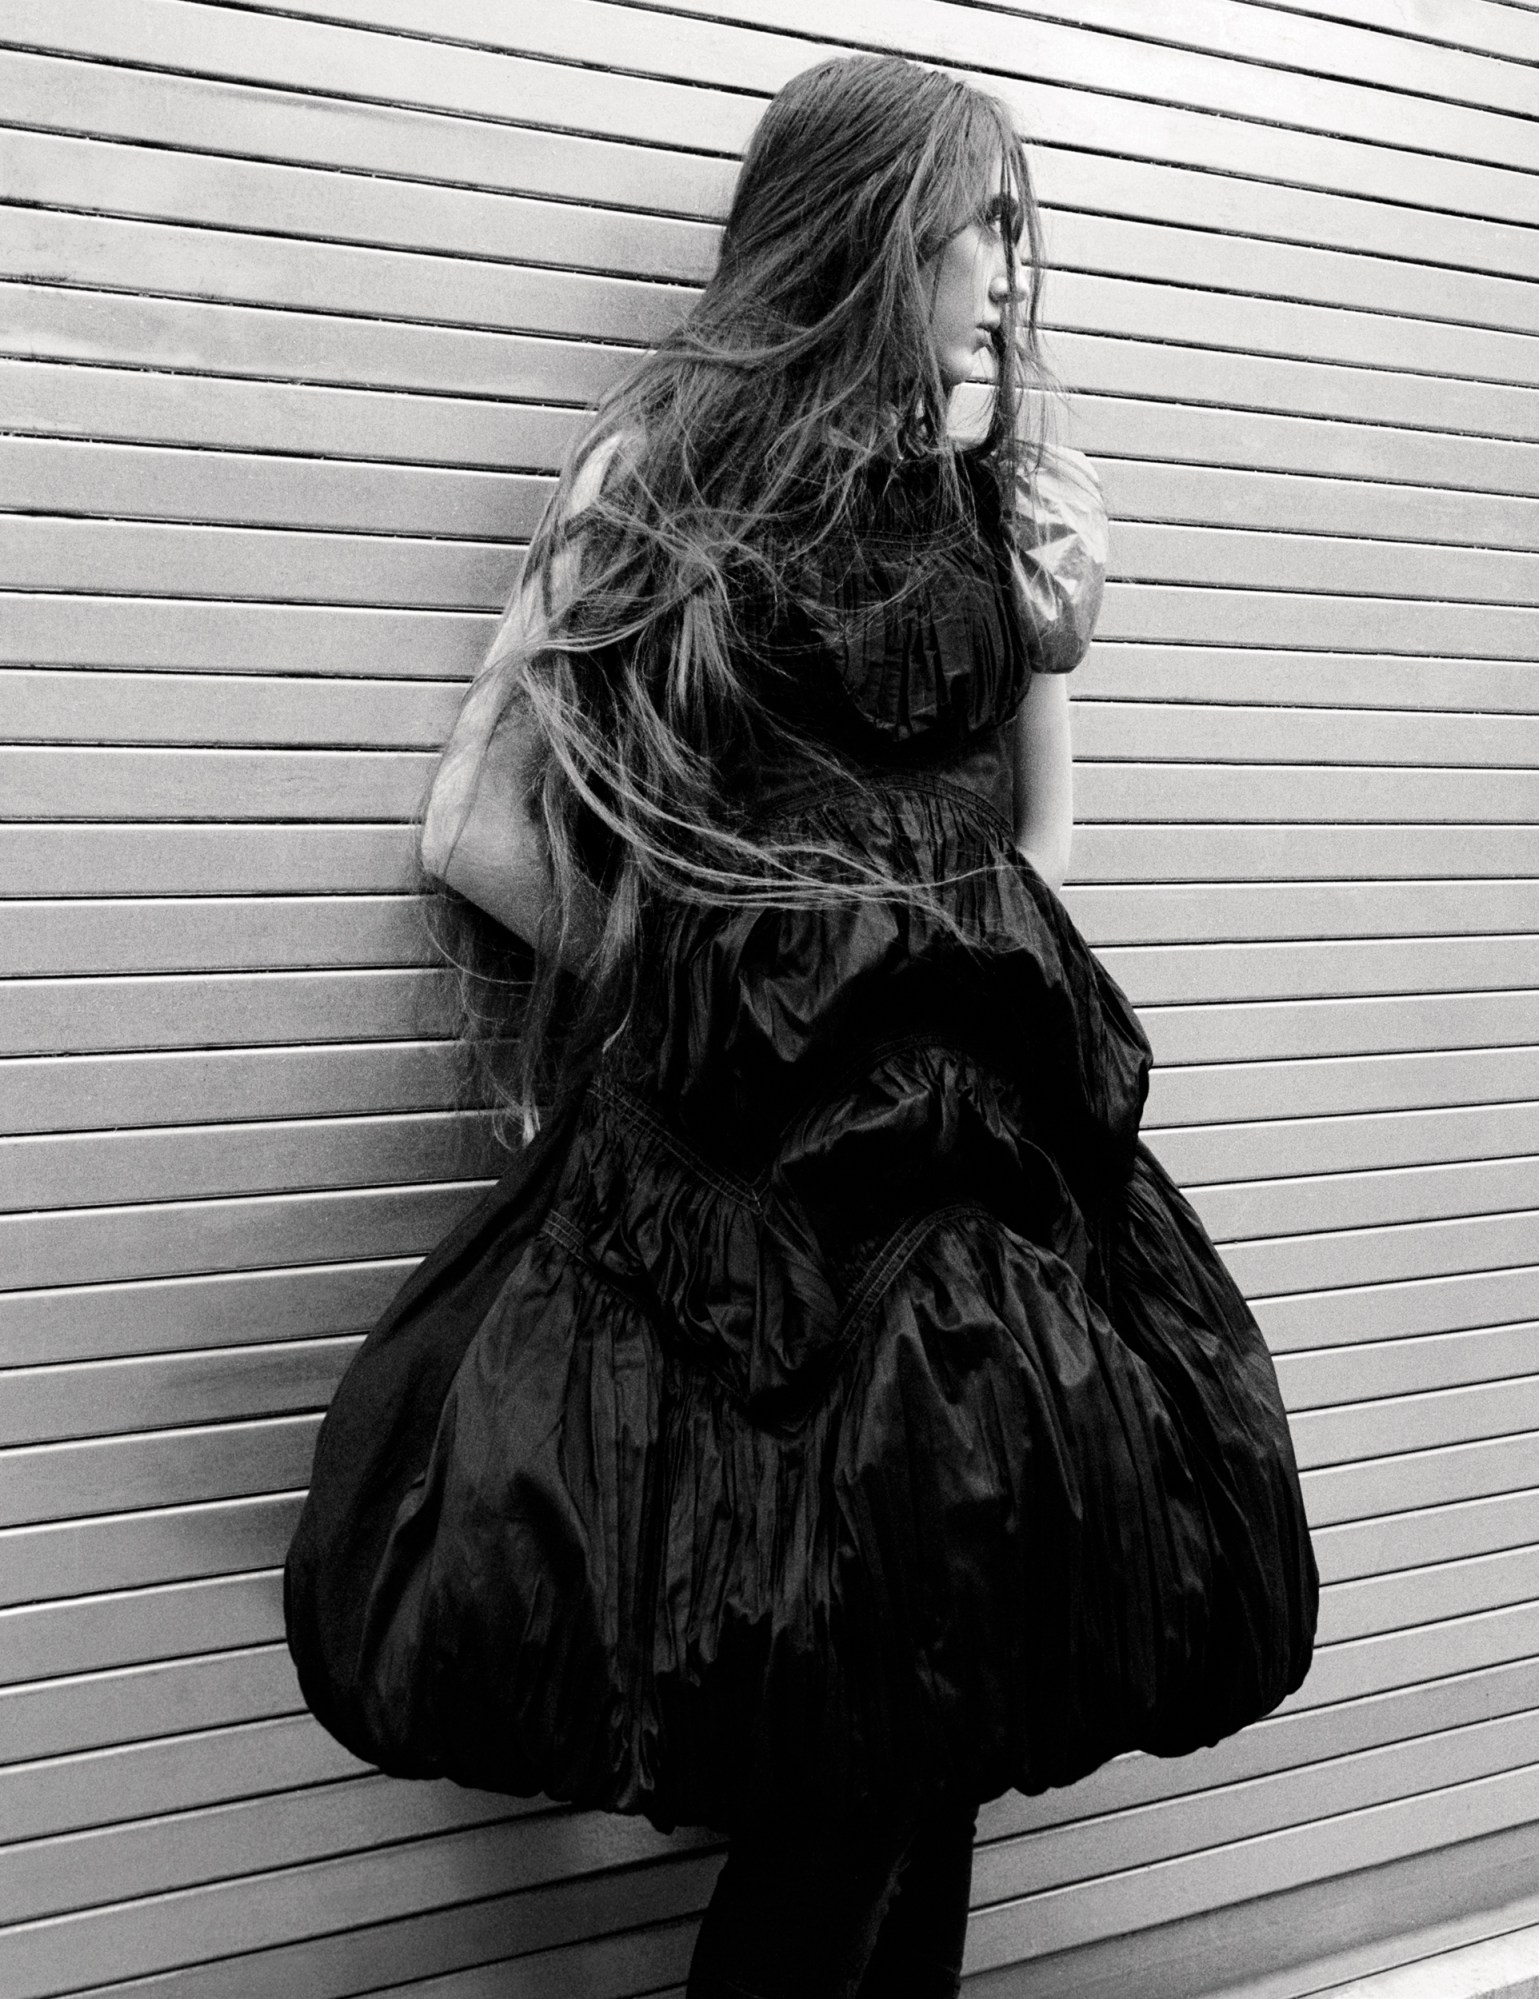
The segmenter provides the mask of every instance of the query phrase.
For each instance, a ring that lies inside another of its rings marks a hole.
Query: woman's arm
[[[581,560],[578,545],[568,540],[553,559],[544,586],[534,577],[519,585],[499,628],[489,661],[468,690],[434,776],[422,826],[420,852],[424,870],[476,904],[531,945],[545,943],[552,888],[544,833],[531,807],[530,786],[540,739],[528,701],[518,689],[518,673],[544,642],[548,606],[562,603],[576,587]],[[592,451],[575,480],[567,504],[570,515],[580,513],[596,497],[619,440],[611,437]],[[583,955],[597,911],[568,937],[562,958],[573,963]]]
[[[499,635],[498,660],[477,677],[464,700],[434,776],[421,832],[420,853],[424,870],[470,900],[529,943],[539,943],[550,895],[550,878],[544,838],[529,806],[529,782],[537,741],[526,701],[510,690],[510,671],[526,641],[538,644],[533,588],[521,593]],[[502,654],[500,640],[506,634],[520,651]],[[517,635],[507,632],[516,619]]]
[[[1018,495],[1014,564],[1017,592],[1025,616],[1033,669],[1015,727],[1015,802],[1017,842],[1035,869],[1056,891],[1068,872],[1073,827],[1072,752],[1067,676],[1089,648],[1101,600],[1107,554],[1107,524],[1098,479],[1081,453],[1047,444],[1029,486]]]
[[[1067,675],[1033,672],[1015,722],[1015,816],[1017,844],[1036,872],[1056,891],[1062,888],[1068,870],[1073,829],[1072,750]]]

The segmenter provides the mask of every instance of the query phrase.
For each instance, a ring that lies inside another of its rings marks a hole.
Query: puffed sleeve
[[[1083,453],[1047,443],[1032,477],[1024,469],[1018,476],[1013,567],[1018,597],[1025,615],[1033,671],[1064,674],[1076,667],[1089,648],[1101,604],[1108,549],[1107,517],[1098,477]]]

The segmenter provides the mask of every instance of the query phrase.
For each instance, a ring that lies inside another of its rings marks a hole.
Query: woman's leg
[[[691,1969],[686,1999],[907,1999],[951,1999],[957,1991],[970,1873],[974,1812],[932,1808],[924,1815],[820,1826],[788,1817],[736,1834],[701,1929]]]
[[[734,1834],[695,1947],[686,1999],[855,1999],[894,1887],[907,1836],[906,1826],[869,1823],[821,1825],[787,1815]]]
[[[859,1990],[859,1999],[954,1999],[959,1990],[969,1904],[976,1807],[938,1806],[923,1818],[901,1861],[895,1889]]]

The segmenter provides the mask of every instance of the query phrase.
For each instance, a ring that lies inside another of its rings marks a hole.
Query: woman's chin
[[[950,392],[947,416],[947,436],[953,443],[965,446],[981,443],[986,437],[993,420],[996,386],[992,380],[966,380],[956,384]]]

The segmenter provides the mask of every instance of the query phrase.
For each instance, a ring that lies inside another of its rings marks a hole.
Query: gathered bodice
[[[1008,812],[1009,777],[998,739],[1023,698],[1032,663],[1028,635],[1015,589],[998,488],[988,468],[965,454],[958,462],[969,518],[946,520],[939,467],[930,460],[884,468],[874,476],[864,524],[797,566],[771,604],[750,606],[742,620],[745,649],[769,707],[793,726],[869,773],[887,767],[970,765],[993,754],[987,783],[991,803]]]

